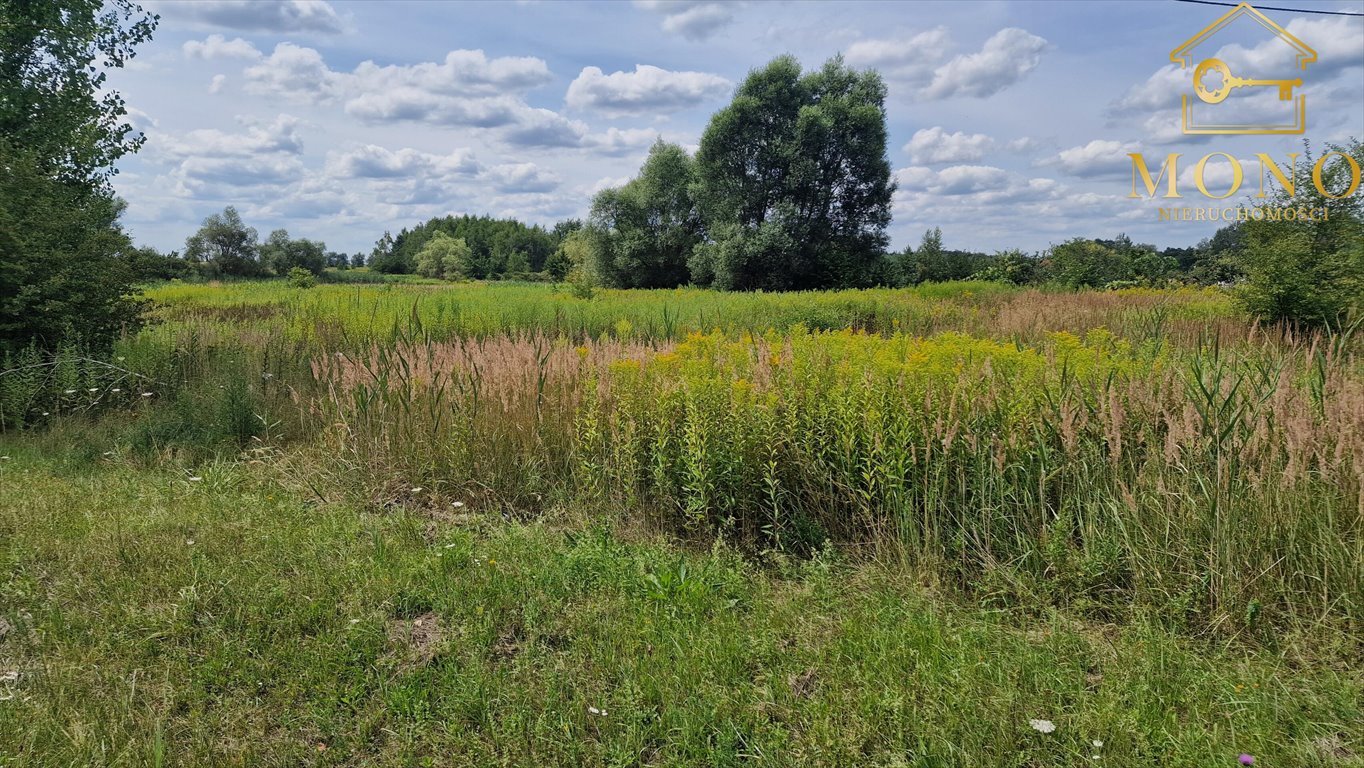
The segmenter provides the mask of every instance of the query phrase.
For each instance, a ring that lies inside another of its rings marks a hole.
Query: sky
[[[129,205],[123,223],[139,244],[177,250],[205,218],[231,204],[262,237],[278,227],[346,253],[368,252],[380,236],[444,214],[489,214],[543,224],[587,215],[594,192],[629,181],[658,137],[694,151],[710,116],[729,102],[746,73],[780,55],[793,54],[807,70],[840,53],[853,67],[878,69],[887,82],[888,157],[898,184],[890,233],[893,248],[916,245],[926,228],[940,227],[948,249],[1039,251],[1073,237],[1112,237],[1120,233],[1161,247],[1190,245],[1214,232],[1215,223],[1158,221],[1156,207],[1173,201],[1131,199],[1131,152],[1143,152],[1155,174],[1166,155],[1178,152],[1182,205],[1208,204],[1194,188],[1192,168],[1206,153],[1225,152],[1245,161],[1242,192],[1218,205],[1236,203],[1257,190],[1261,173],[1255,155],[1266,152],[1286,169],[1291,152],[1364,135],[1364,18],[1265,10],[1267,16],[1314,50],[1318,59],[1301,69],[1295,48],[1246,17],[1201,41],[1186,68],[1170,62],[1172,52],[1231,8],[1172,0],[1019,2],[719,2],[683,0],[492,2],[320,0],[141,0],[162,19],[153,39],[108,84],[128,102],[131,124],[148,137],[142,151],[121,161],[114,186]],[[1181,131],[1181,96],[1192,92],[1194,63],[1215,55],[1235,78],[1302,79],[1283,102],[1277,86],[1238,86],[1221,105],[1194,104],[1224,117],[1278,114],[1305,96],[1308,128],[1302,136],[1192,136]],[[1266,5],[1364,14],[1364,0],[1277,0]],[[1215,194],[1228,189],[1232,164],[1218,156],[1206,166],[1207,185]]]

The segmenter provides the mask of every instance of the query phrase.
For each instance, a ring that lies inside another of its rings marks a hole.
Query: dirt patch
[[[501,633],[492,647],[491,652],[493,659],[499,661],[510,661],[522,652],[522,639],[516,630],[508,630]]]
[[[818,675],[815,669],[811,668],[799,674],[793,675],[788,679],[788,684],[793,695],[799,698],[809,698],[814,692],[818,685]]]
[[[1312,749],[1318,756],[1332,764],[1344,764],[1357,759],[1356,755],[1346,744],[1343,738],[1338,734],[1314,738],[1310,742]]]
[[[401,619],[390,622],[388,629],[388,638],[391,645],[400,652],[407,662],[416,665],[427,664],[439,655],[446,631],[441,619],[434,612],[428,612],[409,620]]]

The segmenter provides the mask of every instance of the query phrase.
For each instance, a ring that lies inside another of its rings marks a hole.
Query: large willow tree
[[[690,265],[693,280],[727,289],[797,290],[869,285],[876,281],[887,238],[894,187],[886,151],[885,85],[877,72],[852,70],[837,56],[818,70],[803,74],[797,60],[786,55],[749,74],[730,104],[713,116],[702,138],[697,156],[694,198],[705,223],[708,242],[697,249]]]

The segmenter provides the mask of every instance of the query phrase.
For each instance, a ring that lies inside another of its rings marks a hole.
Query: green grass
[[[118,342],[109,360],[25,351],[0,365],[0,583],[0,765],[306,765],[1231,766],[1246,751],[1262,766],[1364,766],[1361,598],[1364,581],[1364,371],[1357,337],[1303,338],[1250,325],[1218,291],[1046,292],[967,283],[889,290],[767,295],[677,291],[599,291],[591,300],[533,284],[321,285],[305,291],[274,282],[157,286],[154,325]],[[1055,733],[1038,733],[1028,720],[1053,720]]]
[[[1231,766],[1242,751],[1266,766],[1359,766],[1364,670],[1324,648],[1284,637],[1275,650],[1195,643],[1138,617],[1119,626],[1087,622],[1059,611],[988,610],[944,595],[912,574],[827,551],[805,561],[744,559],[723,545],[686,549],[580,509],[558,510],[529,523],[510,523],[480,507],[406,505],[370,511],[303,498],[268,480],[271,466],[219,461],[181,469],[137,466],[100,443],[67,449],[58,440],[0,440],[0,606],[8,628],[0,642],[0,668],[19,677],[0,686],[0,765],[528,765]],[[1050,736],[1032,730],[1030,718],[1056,722]]]
[[[1082,295],[1084,313],[1070,311],[1078,296],[979,282],[928,284],[912,289],[876,289],[789,293],[723,293],[701,289],[651,290],[599,290],[593,299],[576,298],[570,291],[546,284],[504,283],[321,285],[307,291],[289,287],[283,280],[215,284],[163,284],[149,288],[147,296],[161,307],[154,315],[168,324],[166,331],[225,324],[248,330],[281,329],[290,336],[333,347],[419,336],[436,340],[533,332],[577,339],[601,337],[675,340],[695,331],[751,332],[784,331],[798,324],[810,330],[856,328],[877,332],[930,333],[949,330],[1035,337],[1036,323],[1054,311],[1074,316],[1047,329],[1081,332],[1103,325],[1123,335],[1145,332],[1154,320],[1192,330],[1213,321],[1240,318],[1227,294],[1209,290],[1095,292]]]

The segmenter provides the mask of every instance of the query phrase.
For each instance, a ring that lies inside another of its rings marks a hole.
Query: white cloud
[[[283,33],[298,32],[309,32],[333,34],[344,31],[345,25],[331,4],[323,0],[198,0],[194,2],[158,2],[152,7],[161,14],[190,19],[216,26],[246,31]]]
[[[226,83],[227,79],[225,75],[219,74],[213,76],[208,89],[209,93],[214,94],[221,92]]]
[[[182,50],[186,58],[197,59],[240,58],[253,60],[262,58],[261,52],[251,43],[239,37],[229,40],[218,34],[212,34],[202,41],[190,40],[183,43]]]
[[[588,127],[550,110],[531,107],[515,94],[547,82],[552,77],[544,61],[533,57],[505,57],[489,59],[481,50],[452,50],[441,63],[428,62],[407,66],[381,66],[366,60],[349,73],[331,70],[317,50],[282,42],[270,56],[245,70],[248,92],[322,104],[343,99],[345,113],[370,123],[395,122],[417,122],[440,125],[501,129],[501,139],[517,146],[579,147]]]
[[[947,29],[940,26],[905,39],[872,39],[855,42],[846,50],[845,59],[849,65],[861,68],[875,68],[888,78],[907,81],[921,85],[931,79],[935,67],[943,58],[950,42]]]
[[[590,109],[611,115],[632,115],[668,113],[690,108],[710,99],[722,98],[733,87],[730,81],[717,75],[693,71],[671,71],[648,65],[636,65],[634,72],[618,71],[608,75],[595,66],[585,67],[570,85],[565,100],[570,107],[582,110]]]
[[[530,162],[497,165],[488,169],[481,178],[491,182],[498,191],[513,194],[548,192],[558,187],[560,183],[559,177],[552,172],[545,170]]]
[[[468,149],[456,150],[447,155],[436,155],[409,148],[391,150],[372,144],[366,144],[347,151],[329,153],[327,161],[327,171],[329,175],[340,178],[396,179],[429,176],[475,176],[483,169]]]
[[[1127,154],[1141,151],[1136,143],[1096,139],[1084,145],[1072,147],[1061,151],[1057,156],[1045,164],[1058,166],[1064,173],[1083,178],[1121,175],[1131,170],[1131,160]]]
[[[900,170],[895,173],[899,186],[896,198],[901,201],[916,200],[922,204],[943,205],[943,198],[953,198],[951,205],[975,203],[988,203],[993,204],[1030,202],[1055,198],[1061,187],[1055,180],[1047,178],[1030,178],[993,166],[971,165],[955,165],[938,170],[914,165]]]
[[[251,93],[266,95],[292,100],[297,99],[319,103],[329,101],[335,97],[343,85],[342,75],[330,70],[317,50],[286,42],[278,44],[270,56],[245,70],[244,74],[247,81],[246,90]]]
[[[221,186],[237,187],[282,186],[301,179],[305,172],[304,166],[295,156],[267,156],[251,157],[253,158],[196,156],[185,159],[171,175],[178,183],[176,192],[183,196],[200,196]]]
[[[914,163],[925,165],[967,162],[979,160],[996,145],[990,136],[983,134],[968,134],[964,132],[947,133],[943,128],[935,126],[917,131],[903,149]]]
[[[661,135],[654,129],[620,129],[613,126],[603,133],[586,136],[583,140],[583,146],[604,155],[620,156],[642,151],[652,145]]]
[[[282,113],[269,123],[246,122],[246,131],[238,133],[229,133],[216,129],[203,129],[190,131],[180,136],[151,135],[149,149],[170,160],[182,161],[197,158],[248,158],[271,154],[300,155],[303,150],[303,142],[298,130],[301,124],[298,118]]]
[[[552,76],[545,62],[535,57],[503,57],[488,59],[483,50],[455,50],[449,52],[443,63],[426,62],[408,66],[380,66],[371,61],[362,62],[353,72],[355,90],[366,93],[382,92],[395,89],[411,88],[436,94],[493,96],[532,89],[550,81]]]
[[[740,4],[732,2],[715,2],[708,0],[635,0],[636,7],[654,11],[664,16],[661,26],[664,31],[680,34],[691,40],[698,41],[708,39],[720,31],[733,20],[732,10]]]
[[[924,91],[925,96],[935,99],[961,96],[988,97],[1019,81],[1037,67],[1048,44],[1046,40],[1019,28],[1004,28],[989,38],[979,52],[956,57],[935,71],[932,82]]]

